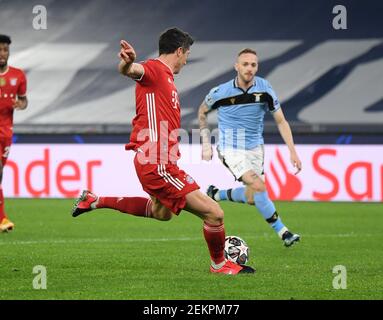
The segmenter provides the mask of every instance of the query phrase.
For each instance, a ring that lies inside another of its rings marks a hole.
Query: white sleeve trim
[[[138,82],[142,80],[144,75],[145,75],[145,67],[143,67],[143,71],[144,70],[140,78],[134,79],[132,80],[137,81],[138,81]]]
[[[275,113],[279,108],[280,110],[281,106],[279,102],[278,104],[274,106],[274,110],[270,110],[270,113]]]

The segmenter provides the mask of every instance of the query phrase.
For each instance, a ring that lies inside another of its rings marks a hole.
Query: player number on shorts
[[[8,146],[4,148],[3,158],[4,156],[4,158],[8,158],[10,150],[10,146]]]

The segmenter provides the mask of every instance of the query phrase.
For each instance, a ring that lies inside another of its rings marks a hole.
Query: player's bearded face
[[[4,43],[1,43],[0,46],[0,68],[4,68],[7,64],[9,56],[9,45]]]
[[[239,56],[235,67],[238,73],[238,75],[243,81],[248,83],[249,82],[253,81],[254,78],[258,69],[258,60],[257,56],[251,53],[247,53],[240,56]]]

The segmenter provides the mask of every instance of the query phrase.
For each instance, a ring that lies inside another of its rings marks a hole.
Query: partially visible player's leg
[[[167,221],[171,219],[172,218],[174,214],[171,209],[170,209],[165,206],[156,198],[152,196],[151,195],[152,205],[150,217],[155,219],[163,221]]]
[[[3,169],[6,163],[9,152],[9,151],[11,144],[11,139],[2,139],[4,140],[0,140],[0,149],[1,153],[0,164],[0,232],[6,232],[10,231],[14,229],[14,223],[9,220],[5,212],[4,207],[4,198],[2,186]]]
[[[5,217],[6,219],[6,215],[4,211],[4,200],[2,186],[3,167],[3,163],[1,160],[0,163],[0,223]]]
[[[6,232],[10,231],[14,229],[14,223],[11,222],[8,218],[4,210],[4,199],[2,185],[0,181],[0,232]],[[0,162],[0,179],[1,179],[3,172],[3,166],[1,160]]]
[[[277,212],[273,202],[271,200],[268,195],[265,184],[262,178],[257,175],[254,171],[249,171],[242,176],[242,180],[246,186],[246,190],[247,202],[251,205],[255,205],[264,218],[274,230],[283,241],[286,247],[290,246],[296,242],[300,240],[300,235],[291,233],[288,229],[283,223]]]
[[[166,182],[159,174],[158,165],[147,164],[143,164],[139,162],[136,155],[134,162],[137,175],[145,191],[151,195],[151,198],[137,197],[99,197],[89,191],[85,190],[77,200],[72,211],[72,216],[76,217],[77,216],[95,209],[106,208],[117,210],[120,212],[142,217],[154,218],[160,220],[169,220],[172,216],[171,210],[162,204],[158,199],[162,196],[161,192],[166,188]]]
[[[296,234],[292,234],[281,221],[273,203],[269,198],[264,181],[264,150],[263,146],[259,146],[252,150],[232,150],[222,153],[220,157],[226,167],[230,170],[237,180],[242,181],[246,187],[240,187],[235,189],[221,190],[212,185],[208,188],[207,192],[208,196],[216,201],[227,200],[242,203],[247,203],[251,205],[255,205],[264,218],[271,226],[284,242],[285,246],[290,246],[299,240],[300,236]]]
[[[240,180],[243,174],[252,168],[251,159],[248,159],[248,154],[246,150],[234,150],[230,149],[223,151],[219,151],[219,157],[222,162],[228,169],[232,173],[236,180]],[[240,187],[233,189],[219,189],[213,185],[210,185],[207,191],[208,196],[216,201],[221,201],[226,200],[234,202],[243,203],[247,203],[246,191],[245,187]]]
[[[225,264],[224,250],[225,240],[225,234],[223,221],[224,213],[218,204],[198,190],[196,190],[186,195],[186,205],[184,209],[189,212],[190,212],[199,217],[204,221],[203,230],[204,236],[208,246],[213,266],[218,269]]]
[[[183,209],[194,214],[199,217],[204,221],[203,228],[204,237],[210,253],[211,263],[210,271],[214,273],[234,274],[243,273],[254,273],[255,270],[247,266],[240,266],[225,260],[224,254],[225,238],[225,232],[223,219],[224,217],[224,212],[217,203],[198,190],[194,190],[186,195],[186,205]]]
[[[222,201],[226,200],[234,202],[243,203],[247,203],[246,191],[246,187],[240,187],[233,189],[232,188],[228,189],[220,189],[218,188],[214,185],[210,185],[207,190],[207,195],[211,198],[218,202],[218,201]]]
[[[123,213],[141,217],[152,218],[163,221],[170,220],[172,216],[172,212],[160,203],[159,200],[154,197],[147,198],[141,197],[99,197],[90,191],[84,190],[81,195],[77,200],[72,210],[72,216],[76,217],[82,214],[96,209],[107,208],[117,210]]]

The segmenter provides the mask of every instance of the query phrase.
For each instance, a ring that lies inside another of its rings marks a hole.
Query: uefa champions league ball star
[[[240,265],[243,265],[247,263],[249,259],[249,249],[245,241],[239,237],[237,236],[227,236],[225,239],[225,258],[231,261]]]

